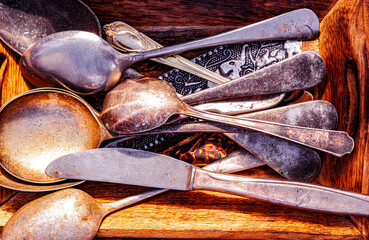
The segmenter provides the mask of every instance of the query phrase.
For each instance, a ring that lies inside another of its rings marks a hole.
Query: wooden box
[[[168,45],[207,36],[246,25],[299,8],[310,8],[317,14],[321,22],[319,39],[303,42],[303,51],[310,50],[318,52],[324,60],[327,68],[327,78],[318,86],[311,90],[315,99],[324,99],[334,104],[340,114],[339,130],[347,131],[355,140],[355,148],[353,153],[342,158],[338,158],[322,154],[323,166],[317,181],[318,184],[369,194],[369,161],[367,154],[369,144],[368,135],[368,116],[369,88],[366,81],[369,80],[367,27],[369,22],[369,4],[366,0],[286,1],[252,1],[231,0],[225,1],[208,0],[186,1],[175,0],[169,1],[150,0],[144,1],[121,0],[116,1],[86,0],[85,2],[97,15],[102,25],[118,20],[126,22],[164,45]],[[203,191],[189,192],[172,191],[111,214],[105,218],[95,239],[115,238],[182,238],[263,239],[364,239],[369,237],[369,218],[343,216],[299,210],[226,194]],[[29,85],[23,80],[18,67],[19,57],[1,42],[0,51],[7,56],[8,62],[0,68],[0,76],[4,75],[1,98],[2,104],[16,95],[29,89]],[[146,190],[146,188],[121,185],[87,182],[77,187],[90,194],[99,201],[114,201]],[[26,203],[45,194],[18,192],[2,188],[1,193],[0,224],[1,228],[18,208]],[[139,71],[150,76],[158,76],[171,68],[147,61],[134,67]],[[244,175],[277,177],[269,168],[262,168],[240,173]],[[181,55],[190,58],[206,50],[199,50]]]

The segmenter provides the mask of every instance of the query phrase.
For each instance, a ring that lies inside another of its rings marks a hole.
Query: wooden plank
[[[362,235],[353,225],[347,217],[328,214],[316,213],[288,208],[236,196],[220,193],[214,193],[206,191],[182,192],[172,191],[144,202],[114,213],[105,218],[96,237],[111,238],[119,237],[152,238],[224,238],[247,239],[279,238],[288,239],[311,239],[312,235],[316,239],[363,239]],[[112,184],[88,182],[79,187],[101,202],[109,202],[144,191],[146,188]],[[3,226],[13,213],[27,202],[45,194],[37,193],[19,193],[0,208],[0,226]]]
[[[0,98],[1,96],[1,95],[3,83],[4,78],[8,68],[8,63],[9,61],[5,54],[0,54]],[[6,201],[16,192],[6,188],[0,188],[0,205]]]
[[[340,159],[329,156],[325,156],[325,161],[319,179],[323,184],[338,187],[368,194],[369,193],[368,170],[369,166],[368,151],[369,142],[368,135],[368,115],[369,91],[367,83],[369,78],[368,57],[368,31],[366,27],[369,23],[368,14],[368,1],[352,1],[340,0],[322,21],[321,26],[320,42],[319,46],[321,55],[325,61],[327,69],[327,81],[318,86],[315,96],[319,98],[328,100],[334,104],[338,110],[340,118],[339,130],[347,131],[355,140],[355,148],[353,153],[345,157]],[[369,222],[368,218],[354,218],[354,221],[365,236],[369,237]]]
[[[0,52],[6,56],[8,61],[7,65],[7,69],[5,73],[2,87],[1,98],[1,105],[2,105],[13,97],[21,93],[31,89],[31,87],[23,78],[19,69],[18,63],[21,57],[13,51],[2,42],[0,42]]]
[[[185,25],[189,26],[204,25],[247,25],[292,10],[300,8],[310,8],[322,19],[334,4],[336,0],[320,1],[315,0],[305,1],[290,1],[286,0],[272,1],[255,1],[251,0],[247,1],[240,0],[224,1],[212,1],[208,0],[188,1],[175,0],[169,1],[152,0],[142,1],[127,0],[122,2],[118,0],[107,2],[99,0],[86,0],[84,1],[95,13],[103,25],[114,21],[123,21],[133,26],[170,26]]]

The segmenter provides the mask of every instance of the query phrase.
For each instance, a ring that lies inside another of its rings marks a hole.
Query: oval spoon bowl
[[[89,107],[86,105],[75,96],[62,91],[49,89],[35,89],[19,95],[8,102],[0,109],[0,145],[2,150],[0,154],[1,164],[5,170],[23,180],[38,183],[48,183],[62,180],[48,177],[44,171],[49,162],[59,156],[69,153],[98,147],[100,143],[100,138],[101,132],[99,122]]]

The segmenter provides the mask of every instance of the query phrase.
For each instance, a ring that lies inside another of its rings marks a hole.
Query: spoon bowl
[[[157,79],[149,78],[142,78],[140,79],[125,81],[109,92],[104,100],[101,118],[106,128],[111,132],[123,134],[130,134],[142,132],[159,127],[164,124],[173,115],[180,114],[239,127],[254,130],[265,133],[291,141],[338,156],[342,156],[352,151],[354,146],[354,141],[346,132],[309,128],[300,127],[244,118],[238,118],[196,110],[185,103],[176,95],[175,90],[169,83]]]
[[[92,239],[97,232],[103,218],[103,213],[104,207],[85,192],[77,189],[65,189],[39,198],[27,204],[17,211],[6,224],[2,233],[2,239],[23,239],[27,238],[38,239]]]
[[[71,180],[67,180],[49,183],[47,184],[39,184],[21,180],[17,178],[10,174],[6,171],[0,166],[0,186],[10,189],[18,191],[31,192],[43,192],[54,191],[67,188],[76,186],[84,182],[85,181]]]
[[[102,129],[104,129],[90,107],[73,94],[67,94],[66,92],[54,89],[35,89],[19,95],[4,105],[0,110],[0,145],[2,150],[0,154],[1,164],[8,172],[23,180],[39,183],[47,183],[61,180],[46,176],[44,171],[49,162],[59,156],[69,153],[98,147],[103,133]]]

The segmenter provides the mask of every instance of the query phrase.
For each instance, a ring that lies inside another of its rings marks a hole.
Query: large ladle
[[[42,183],[48,183],[61,180],[47,176],[44,171],[49,162],[57,157],[69,153],[89,149],[97,148],[103,141],[112,137],[100,121],[99,115],[91,106],[78,96],[65,90],[55,89],[35,89],[19,95],[8,102],[0,109],[0,145],[2,150],[0,153],[1,165],[10,173],[21,179],[33,182]],[[319,111],[331,111],[332,108],[323,103],[322,108],[316,107],[311,108],[312,120],[311,124],[314,126],[319,126],[321,121],[316,121],[314,116],[319,116]],[[275,115],[283,117],[283,113],[276,111]],[[323,123],[331,119],[322,119]],[[246,132],[242,128],[237,130],[239,131]],[[295,111],[302,111],[297,107]],[[160,133],[160,129],[153,132]],[[230,131],[222,129],[222,132]],[[306,109],[306,105],[301,107]],[[179,132],[175,130],[171,132]]]
[[[84,181],[68,180],[61,182],[49,184],[36,184],[20,180],[11,175],[7,172],[0,166],[0,186],[5,187],[9,189],[24,191],[28,191],[32,192],[35,191],[39,192],[46,191],[53,191],[78,185]],[[3,80],[7,67],[8,60],[5,55],[0,54],[0,94],[1,92]]]
[[[292,34],[296,39],[313,37],[317,33],[311,31],[319,28],[319,21],[316,16],[311,10],[305,9],[290,12],[261,22],[253,25],[251,33],[249,28],[244,35],[245,28],[236,29],[232,31],[195,41],[162,48],[140,53],[130,54],[122,54],[115,50],[105,41],[94,34],[82,31],[69,31],[52,34],[40,40],[30,47],[22,56],[22,72],[29,81],[36,86],[51,86],[63,87],[81,94],[91,94],[105,92],[115,86],[119,80],[123,70],[135,63],[143,60],[187,51],[199,48],[209,47],[219,45],[259,40],[256,36],[264,35],[264,40],[277,39],[273,30],[277,30],[277,33],[283,33],[281,39],[289,38]]]

